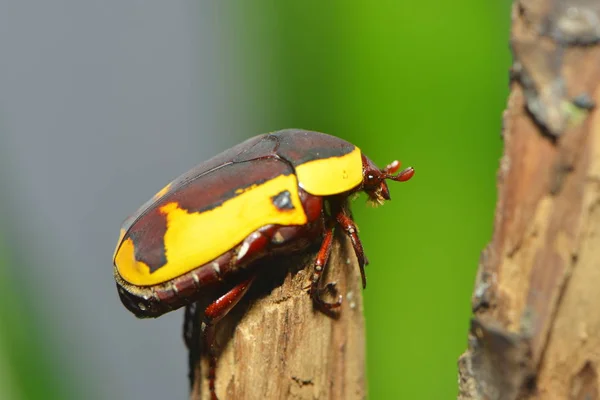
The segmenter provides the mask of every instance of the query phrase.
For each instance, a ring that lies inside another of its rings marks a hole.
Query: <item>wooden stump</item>
[[[313,267],[314,254],[275,260],[258,279],[248,294],[218,326],[218,341],[222,351],[219,357],[216,375],[216,392],[220,399],[366,399],[365,356],[365,341],[361,283],[359,271],[351,244],[347,238],[337,234],[324,282],[336,281],[339,293],[343,295],[343,302],[338,319],[333,319],[314,309],[312,301],[306,290]],[[206,357],[202,357],[200,364],[196,369],[191,399],[209,399]]]

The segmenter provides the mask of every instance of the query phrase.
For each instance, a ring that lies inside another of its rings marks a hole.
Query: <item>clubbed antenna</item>
[[[396,175],[392,175],[399,170],[401,164],[398,160],[394,160],[394,161],[386,166],[382,171],[385,175],[385,179],[390,179],[398,182],[402,182],[407,181],[413,177],[415,172],[414,168],[410,167],[406,168]]]

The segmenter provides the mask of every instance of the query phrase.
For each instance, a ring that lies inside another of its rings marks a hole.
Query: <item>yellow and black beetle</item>
[[[396,160],[381,170],[354,145],[336,137],[321,133],[294,129],[288,129],[251,138],[202,163],[167,185],[124,222],[114,256],[114,274],[119,294],[124,306],[139,317],[156,317],[201,299],[208,285],[221,285],[225,282],[234,286],[204,310],[209,331],[243,296],[260,271],[257,267],[262,260],[273,255],[302,251],[315,242],[322,243],[314,263],[309,292],[316,306],[326,312],[341,305],[341,297],[332,304],[321,299],[320,278],[330,254],[334,228],[338,226],[350,237],[357,257],[364,286],[366,258],[349,210],[348,196],[363,190],[373,202],[381,203],[391,197],[385,180],[406,181],[414,175],[413,168],[407,168],[395,175],[401,164]],[[214,358],[211,367],[211,378],[214,374]],[[210,389],[214,398],[214,379]]]

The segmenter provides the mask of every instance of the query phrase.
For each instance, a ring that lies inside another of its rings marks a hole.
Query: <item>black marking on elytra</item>
[[[281,192],[276,195],[271,197],[271,200],[275,207],[281,210],[293,210],[294,206],[292,201],[290,192],[287,190]]]
[[[130,238],[134,245],[134,252],[136,261],[142,262],[148,265],[151,274],[167,264],[164,237],[167,230],[167,222],[165,216],[161,214],[159,209],[151,209],[147,215],[130,229],[124,239]]]
[[[356,148],[353,144],[337,137],[322,133],[297,129],[287,129],[267,134],[278,138],[277,155],[291,163],[295,167],[311,161],[336,157],[340,157],[350,153]]]
[[[172,202],[176,202],[179,208],[189,213],[199,213],[206,212],[221,206],[227,201],[249,190],[279,176],[288,176],[294,173],[294,169],[284,161],[269,155],[262,158],[258,158],[250,161],[238,162],[233,163],[191,182],[187,185],[163,197],[155,206],[159,207]]]

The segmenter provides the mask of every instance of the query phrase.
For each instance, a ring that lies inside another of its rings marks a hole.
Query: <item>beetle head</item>
[[[406,168],[394,175],[399,169],[401,164],[396,160],[391,163],[381,170],[367,157],[363,154],[362,158],[363,164],[363,178],[362,189],[368,196],[370,201],[376,205],[382,204],[386,200],[392,199],[386,182],[387,178],[398,182],[403,182],[409,180],[414,174],[414,169],[411,167]]]

